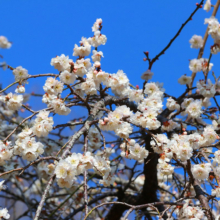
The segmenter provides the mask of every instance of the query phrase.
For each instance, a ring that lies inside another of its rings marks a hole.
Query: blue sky
[[[30,74],[57,72],[50,65],[51,58],[62,54],[68,55],[72,58],[72,52],[75,43],[79,43],[82,36],[88,37],[92,36],[91,27],[97,18],[103,18],[103,26],[102,33],[106,35],[108,39],[106,46],[100,46],[99,50],[103,50],[104,56],[102,63],[102,69],[110,73],[115,73],[118,69],[122,69],[128,76],[132,84],[138,84],[142,86],[141,75],[147,68],[148,64],[142,60],[144,56],[143,51],[150,51],[150,57],[154,57],[169,41],[174,35],[180,26],[195,8],[196,1],[192,0],[180,1],[151,1],[147,0],[127,1],[122,0],[118,1],[113,0],[109,1],[56,1],[48,0],[24,1],[9,0],[11,1],[0,1],[1,9],[1,20],[0,35],[7,36],[9,40],[13,42],[13,47],[9,50],[2,50],[0,51],[7,63],[14,67],[21,65],[28,70]],[[184,91],[185,87],[178,85],[177,80],[183,74],[191,74],[188,66],[189,60],[197,57],[198,49],[191,49],[188,40],[195,34],[204,35],[206,28],[204,24],[204,18],[211,17],[211,12],[207,13],[201,8],[184,29],[182,33],[167,52],[154,65],[152,70],[155,74],[152,81],[164,82],[164,86],[168,94],[177,95]],[[27,87],[27,91],[42,91],[42,86],[45,79],[31,80]],[[3,86],[14,80],[11,71],[1,71],[1,83],[3,80]],[[215,55],[212,60],[217,74],[219,64],[216,62],[218,58]],[[212,40],[210,40],[206,47],[205,57],[209,56],[209,50]]]

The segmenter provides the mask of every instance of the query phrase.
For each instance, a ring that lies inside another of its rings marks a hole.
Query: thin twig
[[[180,28],[177,32],[175,36],[174,36],[163,50],[150,61],[149,68],[147,69],[151,69],[153,64],[154,64],[155,61],[159,59],[160,56],[164,54],[166,50],[170,47],[175,40],[180,34],[182,30],[190,20],[192,20],[193,15],[200,9],[200,5],[201,7],[202,5],[204,1],[205,0],[203,0],[198,4],[197,4],[196,8],[191,14],[187,20],[182,24]]]

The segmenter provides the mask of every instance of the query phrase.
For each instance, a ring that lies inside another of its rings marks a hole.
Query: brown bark
[[[157,197],[158,182],[157,179],[157,172],[158,154],[155,154],[152,149],[150,145],[151,137],[151,135],[143,133],[141,134],[144,135],[145,143],[145,148],[150,152],[149,156],[145,159],[144,166],[144,170],[145,180],[142,192],[141,193],[138,197],[130,196],[126,196],[123,191],[119,197],[118,196],[118,201],[128,203],[132,205],[139,205],[143,204],[156,202],[159,201]],[[116,205],[113,205],[106,217],[105,220],[118,220],[122,217],[123,213],[130,208],[122,205],[114,204]],[[152,219],[148,212],[144,212],[145,216],[150,220]],[[160,212],[164,210],[164,209],[163,205],[161,205],[157,207]],[[166,215],[165,214],[164,219],[166,219]],[[143,211],[146,209],[145,207]]]

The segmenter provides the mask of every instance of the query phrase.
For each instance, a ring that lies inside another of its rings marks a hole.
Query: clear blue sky
[[[103,18],[103,26],[102,33],[106,35],[108,39],[106,46],[100,46],[99,50],[103,50],[104,56],[102,63],[102,69],[110,73],[115,73],[118,69],[122,69],[128,76],[132,84],[138,84],[142,86],[141,75],[147,68],[148,64],[142,60],[144,56],[143,51],[150,51],[150,58],[157,54],[168,42],[173,37],[177,30],[195,8],[196,0],[174,1],[152,1],[148,0],[126,1],[123,0],[119,1],[114,0],[108,1],[91,1],[49,0],[45,1],[39,0],[32,1],[22,0],[12,0],[8,1],[0,1],[1,12],[0,17],[1,22],[0,29],[0,34],[5,36],[14,43],[10,50],[1,50],[0,52],[9,65],[15,67],[20,65],[29,70],[30,74],[57,72],[50,65],[51,58],[63,53],[73,59],[72,54],[74,44],[79,42],[82,36],[88,37],[92,36],[91,27],[97,18]],[[177,85],[177,79],[183,74],[191,74],[188,66],[189,60],[197,57],[198,49],[191,49],[188,41],[193,34],[204,35],[206,28],[204,24],[204,18],[211,16],[211,12],[207,13],[201,8],[193,18],[193,20],[186,26],[181,34],[164,56],[161,57],[154,65],[152,70],[155,74],[152,81],[164,82],[166,92],[173,95],[177,95],[184,91],[185,87]],[[30,82],[30,86],[27,86],[27,91],[42,91],[42,86],[45,79],[37,80],[33,87],[34,78]],[[0,70],[1,83],[3,80],[3,88],[8,83],[14,80],[10,70],[4,72]],[[214,69],[217,75],[220,64],[220,61],[218,65],[218,56],[214,56]],[[207,50],[204,56],[208,57],[209,53]],[[210,41],[207,45],[206,49],[210,47]]]

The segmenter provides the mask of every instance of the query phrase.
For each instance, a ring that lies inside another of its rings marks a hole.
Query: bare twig
[[[180,28],[177,32],[175,36],[171,39],[167,46],[157,55],[150,61],[149,68],[147,69],[151,69],[153,64],[154,64],[155,61],[159,59],[160,56],[164,54],[166,50],[170,47],[175,40],[180,34],[182,30],[190,20],[192,20],[193,15],[202,7],[199,7],[203,4],[204,0],[203,0],[198,4],[197,4],[196,8],[191,14],[187,20],[182,24]]]

